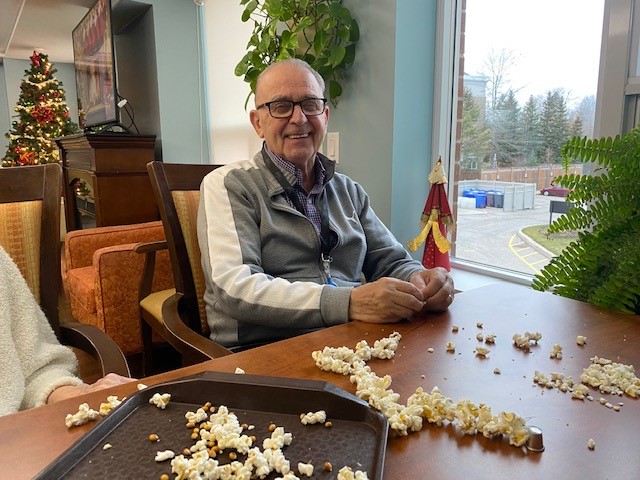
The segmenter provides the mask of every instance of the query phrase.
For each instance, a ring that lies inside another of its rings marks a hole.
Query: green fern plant
[[[571,230],[578,231],[578,239],[570,244],[535,277],[531,287],[537,290],[550,290],[557,294],[624,312],[640,314],[640,126],[617,138],[588,139],[584,137],[574,137],[563,148],[563,164],[566,168],[575,159],[594,164],[594,175],[581,175],[569,174],[557,177],[556,181],[572,191],[566,199],[575,205],[567,214],[556,219],[549,228],[549,233],[557,233]]]

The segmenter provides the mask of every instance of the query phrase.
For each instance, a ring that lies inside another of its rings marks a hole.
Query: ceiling
[[[97,0],[0,0],[0,62],[5,58],[27,60],[34,50],[41,51],[49,56],[50,61],[62,63],[73,63],[73,53],[71,35],[72,31]]]

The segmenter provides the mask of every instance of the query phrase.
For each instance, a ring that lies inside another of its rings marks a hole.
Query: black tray
[[[311,462],[314,466],[313,479],[332,479],[337,477],[338,470],[347,464],[354,470],[365,470],[370,479],[382,479],[388,424],[384,416],[353,395],[329,383],[317,381],[214,372],[204,372],[197,375],[158,385],[136,392],[39,474],[37,478],[158,478],[165,472],[172,479],[170,460],[159,463],[155,461],[155,452],[170,449],[178,455],[193,444],[184,414],[188,411],[194,411],[208,401],[214,406],[225,405],[236,414],[240,422],[256,426],[253,430],[243,433],[257,437],[254,445],[262,449],[262,440],[270,436],[268,425],[273,423],[294,434],[292,444],[283,448],[284,455],[291,463],[291,469],[296,473],[298,462]],[[321,424],[302,425],[299,414],[325,410],[332,427],[328,428]],[[169,393],[173,396],[164,411],[148,402],[154,393]],[[222,463],[227,463],[229,450],[215,458]],[[331,472],[323,470],[324,461],[329,461],[334,468]],[[148,436],[154,432],[161,440],[151,443]],[[279,475],[274,472],[266,478],[272,479]],[[244,461],[245,455],[238,455],[238,461]],[[113,448],[102,449],[107,442]]]

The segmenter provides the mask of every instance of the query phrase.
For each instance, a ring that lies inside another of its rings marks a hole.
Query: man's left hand
[[[424,300],[424,310],[437,312],[446,310],[453,300],[454,296],[454,286],[452,278],[444,268],[440,267],[436,267],[432,269],[427,269],[414,273],[410,278],[410,282],[418,288],[422,292]]]

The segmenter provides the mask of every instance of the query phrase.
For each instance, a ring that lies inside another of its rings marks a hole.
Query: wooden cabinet
[[[123,225],[151,221],[159,219],[159,213],[146,168],[147,163],[154,160],[155,136],[112,133],[87,133],[63,137],[56,139],[61,155],[63,170],[66,225],[68,231],[95,226]]]

